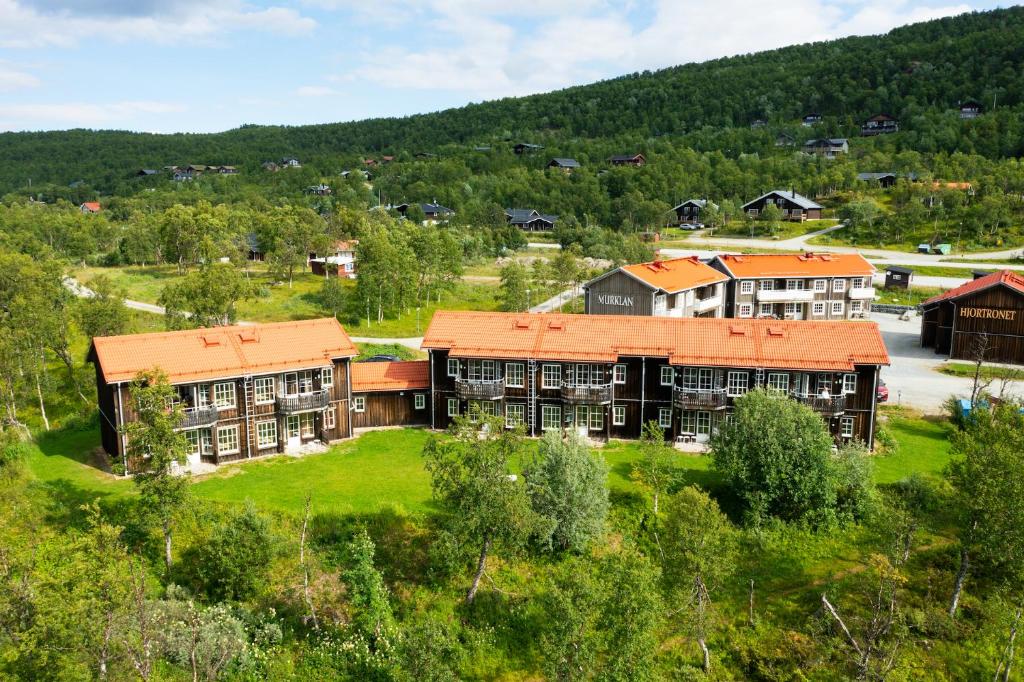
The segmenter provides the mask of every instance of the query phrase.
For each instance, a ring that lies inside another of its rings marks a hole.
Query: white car
[[[685,223],[680,225],[680,228],[686,230],[695,230],[704,229],[704,223],[694,222],[696,223]]]

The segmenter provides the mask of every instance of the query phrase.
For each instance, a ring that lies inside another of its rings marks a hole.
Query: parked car
[[[387,354],[378,354],[360,361],[363,362],[396,362],[401,360],[401,358],[395,355]]]
[[[679,226],[685,230],[695,230],[704,229],[704,224],[699,222],[692,223],[685,223]]]
[[[880,403],[888,401],[889,395],[889,390],[887,386],[883,380],[879,379],[876,392],[876,400]]]

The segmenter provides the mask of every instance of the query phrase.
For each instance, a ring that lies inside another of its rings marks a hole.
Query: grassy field
[[[427,354],[423,351],[419,351],[400,344],[366,343],[357,343],[356,346],[360,354],[354,360],[359,361],[377,355],[392,355],[396,356],[401,360],[419,360],[427,358]]]
[[[977,264],[981,266],[990,265],[1000,265],[1017,266],[1024,269],[1024,258],[987,259],[948,258],[942,258],[939,262],[953,262]]]
[[[981,377],[986,380],[991,379],[1012,379],[1017,380],[1024,379],[1024,369],[998,366],[986,366],[981,367]],[[939,367],[938,371],[951,376],[964,377],[974,377],[975,367],[974,363],[960,362],[947,362]]]
[[[903,241],[897,242],[866,239],[863,235],[851,237],[846,230],[842,230],[812,238],[808,243],[814,245],[833,245],[856,246],[863,248],[876,248],[911,253],[917,252],[918,243],[932,243],[936,234],[932,222],[911,234],[905,234]],[[956,239],[956,226],[939,227],[938,233],[945,238],[940,242],[953,244],[956,253],[974,253],[1015,248],[1024,245],[1024,236],[1013,233],[1006,234],[1005,238],[991,243],[977,243],[962,241],[957,246]]]
[[[800,222],[780,220],[779,227],[773,235],[769,233],[766,225],[762,222],[756,221],[752,224],[753,235],[750,228],[744,220],[734,220],[725,225],[714,229],[713,234],[709,231],[707,236],[726,237],[742,237],[764,239],[775,239],[784,240],[802,236],[835,225],[837,220],[825,218],[827,219]]]
[[[423,467],[421,451],[431,432],[421,429],[396,429],[369,432],[353,440],[335,445],[326,453],[299,458],[283,456],[219,468],[217,472],[197,480],[193,488],[200,498],[224,502],[256,501],[261,507],[293,513],[300,512],[306,492],[312,490],[320,510],[343,514],[370,513],[386,509],[412,514],[428,512],[432,507],[429,476]],[[27,463],[37,478],[63,491],[64,495],[81,503],[96,498],[113,499],[134,493],[130,482],[102,472],[96,466],[99,441],[98,428],[75,430],[68,429],[41,436]],[[885,408],[883,422],[901,444],[897,453],[875,458],[875,478],[878,483],[890,483],[917,471],[937,477],[949,460],[948,434],[952,427],[943,422],[912,417],[898,408]],[[641,491],[630,478],[631,463],[640,456],[637,442],[615,441],[597,450],[606,460],[610,469],[609,486],[613,492],[636,494]],[[680,453],[677,458],[677,481],[681,484],[696,484],[714,491],[721,483],[711,466],[710,457]]]
[[[498,291],[497,283],[483,283],[459,282],[452,292],[442,294],[440,303],[435,299],[421,309],[418,315],[416,310],[409,311],[399,318],[378,323],[375,319],[368,325],[365,317],[356,322],[342,320],[346,329],[351,336],[404,338],[422,336],[436,310],[465,310],[488,311],[497,310],[499,303],[496,298]]]
[[[945,289],[930,287],[915,287],[908,290],[896,288],[886,289],[881,288],[877,290],[877,298],[874,303],[894,304],[915,306],[926,300],[943,292]]]

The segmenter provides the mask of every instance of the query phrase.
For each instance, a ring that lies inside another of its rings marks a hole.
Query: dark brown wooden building
[[[646,164],[646,159],[642,152],[630,155],[615,155],[609,158],[609,162],[611,165],[622,166],[634,166],[639,167]]]
[[[429,426],[431,418],[429,361],[397,361],[393,362],[357,362],[352,364],[352,421],[354,429],[399,426]]]
[[[174,387],[183,415],[179,428],[191,443],[189,462],[203,461],[215,464],[294,450],[313,440],[330,442],[351,436],[349,360],[358,353],[343,328],[334,318],[247,326],[236,326],[94,338],[87,358],[95,365],[102,441],[105,451],[129,473],[134,465],[127,459],[123,426],[136,417],[130,387],[140,373],[160,369]]]
[[[742,210],[755,218],[761,214],[768,205],[774,204],[779,208],[784,220],[801,221],[821,218],[822,206],[792,190],[773,190],[743,205]]]
[[[909,268],[892,265],[886,267],[885,274],[885,289],[896,288],[910,289],[913,277],[913,270]]]
[[[507,426],[523,424],[531,436],[552,429],[574,428],[593,438],[638,438],[644,423],[656,420],[673,440],[707,442],[720,422],[729,419],[734,399],[759,386],[805,404],[820,413],[838,442],[855,439],[873,443],[878,370],[889,359],[875,322],[792,322],[768,320],[686,319],[590,315],[533,314],[438,311],[426,333],[422,347],[430,353],[432,428],[447,428],[453,417],[477,411],[504,417]]]
[[[688,257],[622,266],[597,277],[584,284],[586,314],[635,315],[647,315],[663,317],[723,317],[727,276],[694,257]]]
[[[984,349],[984,361],[1024,364],[1024,276],[1008,270],[1003,270],[981,277],[926,301],[922,305],[921,344],[953,359],[976,360],[980,349]]]

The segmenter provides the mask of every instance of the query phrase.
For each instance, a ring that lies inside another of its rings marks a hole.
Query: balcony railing
[[[612,387],[611,383],[603,384],[572,384],[564,382],[561,387],[561,399],[568,402],[578,403],[601,404],[610,402],[612,394]]]
[[[177,427],[180,430],[185,430],[209,427],[218,421],[218,412],[216,407],[212,406],[206,407],[190,407],[182,410],[182,418]]]
[[[778,303],[791,302],[808,302],[813,300],[814,296],[814,292],[809,289],[774,289],[770,290],[757,290],[757,300],[761,302],[774,302]]]
[[[456,380],[456,392],[460,399],[469,400],[498,400],[504,398],[505,388],[504,379],[482,380],[464,379],[460,378]]]
[[[817,395],[797,393],[792,393],[791,397],[821,414],[834,416],[842,414],[845,410],[845,396],[843,395],[824,397]]]
[[[854,287],[849,289],[849,296],[851,299],[860,300],[874,299],[877,291],[872,287]]]
[[[725,389],[706,389],[702,390],[678,387],[674,387],[673,396],[675,406],[683,410],[717,410],[727,408],[727,395]]]
[[[283,395],[277,397],[277,407],[280,412],[286,414],[319,410],[326,408],[330,402],[329,394],[327,390],[314,391],[316,392],[293,395]]]
[[[703,313],[721,306],[722,300],[721,296],[714,296],[698,300],[697,300],[694,308],[696,313]]]

